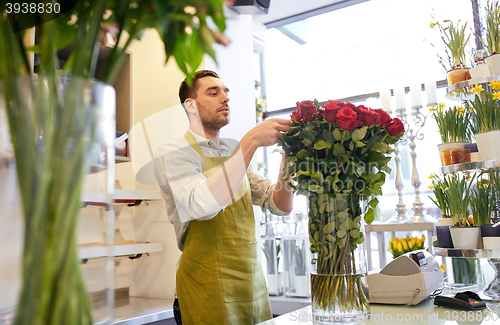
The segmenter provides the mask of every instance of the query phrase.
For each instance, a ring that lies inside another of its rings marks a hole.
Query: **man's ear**
[[[193,114],[197,114],[198,112],[195,99],[189,98],[185,100],[184,104],[185,108],[189,113]]]

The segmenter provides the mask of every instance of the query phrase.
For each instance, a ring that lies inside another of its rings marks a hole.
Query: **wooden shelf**
[[[114,257],[126,256],[133,255],[149,253],[159,252],[163,251],[163,243],[159,242],[155,242],[153,243],[141,243],[126,245],[117,245],[110,247],[97,245],[83,248],[79,248],[78,253],[80,259],[93,259],[107,257],[109,256]]]

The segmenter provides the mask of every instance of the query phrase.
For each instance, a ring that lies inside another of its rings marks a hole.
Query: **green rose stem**
[[[336,227],[335,248],[331,251],[328,250],[327,246],[323,246],[318,252],[316,263],[317,267],[317,274],[313,274],[311,278],[312,296],[313,308],[334,311],[337,304],[340,311],[344,312],[355,309],[361,311],[368,307],[368,302],[363,291],[360,276],[356,274],[355,255],[348,240],[344,241],[344,245],[340,245],[341,239],[338,235],[338,230],[342,230]],[[333,222],[338,225],[338,222],[330,219],[338,216],[326,217],[328,207],[321,214],[318,202],[319,198],[318,195],[309,195],[310,205],[309,213],[310,227],[314,227],[315,221],[321,221],[321,228],[322,230],[317,242],[324,243],[326,240],[325,228],[329,222]],[[318,211],[319,215],[315,215],[314,211]],[[350,235],[349,231],[343,238]],[[352,213],[346,218],[352,218]],[[348,195],[348,202],[351,200]]]

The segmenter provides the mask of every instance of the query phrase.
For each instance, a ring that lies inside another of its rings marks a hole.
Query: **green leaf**
[[[327,149],[331,148],[332,144],[332,143],[322,140],[320,140],[314,144],[314,149],[318,150]]]
[[[341,133],[340,133],[339,129],[335,129],[332,133],[335,140],[340,141],[341,141],[342,137]]]
[[[352,229],[354,225],[354,223],[352,219],[350,218],[346,218],[345,225],[347,229]]]
[[[340,238],[344,238],[347,234],[345,230],[338,230],[336,234],[336,236]]]
[[[315,184],[311,184],[309,187],[309,191],[322,194],[324,190],[322,186]]]
[[[370,207],[364,217],[364,219],[367,224],[371,224],[374,220],[375,216],[374,210],[371,208]]]
[[[349,148],[352,152],[354,150],[355,144],[355,143],[351,141],[349,144]]]
[[[302,149],[297,153],[297,157],[300,159],[304,159],[309,156],[309,152],[305,149]]]
[[[328,234],[330,234],[334,232],[335,230],[335,223],[333,222],[331,222],[327,224],[324,228],[324,232]]]
[[[338,143],[334,145],[334,152],[335,152],[339,155],[344,155],[345,153],[345,149],[343,145],[339,143]]]
[[[356,142],[356,146],[357,148],[364,147],[366,144],[360,141],[356,141],[355,144]]]
[[[376,208],[377,204],[378,206],[379,200],[377,198],[373,198],[369,203],[370,207],[375,208]]]
[[[365,137],[368,128],[365,126],[359,129],[355,129],[352,134],[352,141],[356,142],[359,141]]]
[[[354,229],[356,230],[352,230],[350,233],[350,236],[353,238],[359,238],[361,235],[360,231],[358,229]]]
[[[377,142],[372,148],[373,151],[381,153],[386,153],[392,150],[392,148],[388,145],[385,143],[381,142]]]
[[[322,134],[323,139],[328,142],[328,143],[333,144],[335,140],[332,132],[328,130],[324,130]]]

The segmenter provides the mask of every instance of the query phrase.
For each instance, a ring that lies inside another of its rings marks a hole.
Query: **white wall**
[[[222,45],[215,45],[217,64],[207,55],[205,59],[205,68],[217,72],[221,79],[230,90],[229,94],[230,100],[229,104],[230,108],[230,123],[221,130],[221,137],[234,139],[239,141],[250,129],[256,125],[255,118],[255,99],[254,84],[253,61],[253,39],[252,32],[253,24],[251,15],[237,15],[227,11],[227,28],[225,33],[232,42],[224,48]]]

